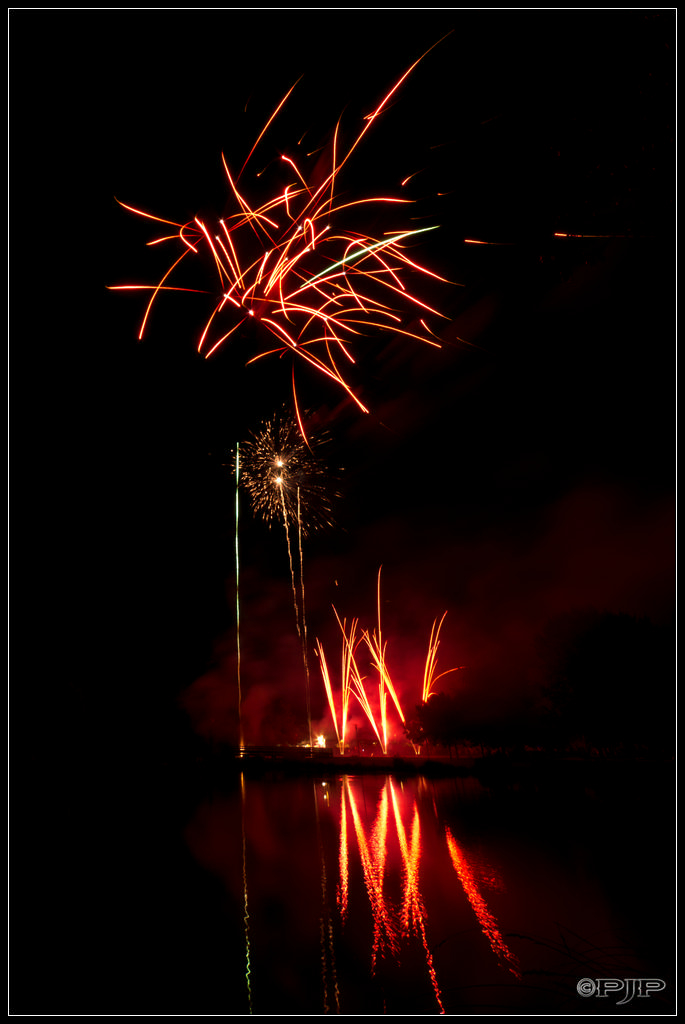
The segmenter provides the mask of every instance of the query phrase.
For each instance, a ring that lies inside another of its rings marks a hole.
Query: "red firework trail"
[[[316,185],[288,154],[281,157],[293,180],[257,201],[239,181],[257,147],[295,86],[288,92],[265,125],[237,175],[232,174],[225,156],[221,154],[233,213],[214,222],[198,217],[181,224],[125,204],[119,204],[137,215],[176,229],[147,243],[176,246],[176,252],[168,269],[156,284],[126,284],[114,288],[151,291],[138,334],[143,339],[153,305],[162,291],[200,291],[169,283],[178,267],[193,256],[208,261],[216,280],[213,305],[198,332],[197,349],[207,359],[250,321],[259,323],[258,350],[248,363],[270,355],[291,355],[294,363],[307,364],[340,386],[363,412],[368,411],[346,380],[344,368],[354,361],[350,344],[369,330],[392,333],[440,347],[425,321],[426,316],[444,316],[409,290],[409,278],[428,276],[442,281],[446,280],[411,258],[409,247],[416,235],[436,229],[437,225],[415,229],[398,226],[376,238],[363,227],[370,211],[405,210],[408,199],[392,196],[341,200],[335,195],[338,175],[424,53],[385,95],[346,150],[338,152],[339,121],[335,129],[328,170]],[[420,327],[408,326],[408,314],[420,319]],[[293,375],[294,406],[299,419],[295,379]],[[346,224],[335,226],[341,214]],[[358,227],[347,226],[356,217]]]
[[[391,677],[386,657],[387,643],[383,640],[381,624],[381,567],[378,572],[377,593],[377,629],[372,633],[364,629],[358,637],[358,620],[354,619],[348,629],[346,620],[342,620],[334,606],[334,612],[342,633],[343,641],[342,652],[340,702],[340,718],[336,712],[335,695],[323,646],[317,638],[316,645],[322,677],[340,752],[344,755],[346,743],[346,728],[351,694],[356,697],[376,735],[383,753],[388,753],[388,693],[393,701],[401,722],[405,723],[405,716]],[[432,626],[422,682],[421,703],[426,703],[433,691],[433,685],[439,679],[464,667],[460,665],[437,674],[437,664],[440,632],[446,616],[446,611],[440,620],[436,619]],[[368,649],[374,667],[378,673],[378,716],[374,714],[357,661],[357,649],[362,640]],[[420,754],[420,746],[414,745],[415,752]]]

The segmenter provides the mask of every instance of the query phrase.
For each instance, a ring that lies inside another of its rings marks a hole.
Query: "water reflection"
[[[320,860],[321,882],[320,942],[321,948],[321,970],[323,1005],[324,1014],[334,1012],[340,1015],[340,996],[337,979],[334,933],[334,916],[332,910],[332,905],[328,895],[328,884],[325,853],[322,839],[320,822],[318,812],[318,803],[316,803],[317,817],[317,838]],[[321,783],[324,790],[328,783]],[[327,790],[323,796],[328,797]]]
[[[487,937],[493,951],[500,961],[505,964],[515,977],[521,978],[518,959],[511,951],[503,939],[494,917],[488,909],[487,904],[476,882],[473,871],[469,864],[466,854],[451,834],[449,827],[445,825],[445,833],[448,847],[455,870],[481,927],[483,934]]]
[[[229,1013],[238,1014],[418,1014],[512,1012],[550,1009],[585,1014],[598,1009],[579,999],[575,986],[578,977],[606,976],[609,969],[636,972],[642,969],[588,864],[590,858],[576,827],[574,843],[550,829],[534,833],[529,820],[514,829],[510,818],[473,779],[449,780],[399,779],[388,776],[343,776],[326,780],[241,778],[239,792],[203,803],[187,830],[187,841],[198,862],[221,878],[228,897],[227,918],[239,907],[243,928],[242,952],[232,951],[244,962],[244,992],[231,992]]]
[[[245,810],[245,779],[242,774],[240,779],[241,791],[241,824],[242,846],[242,871],[243,893],[243,917],[245,941],[245,979],[249,1013],[252,1014],[252,1000],[250,970],[250,947],[248,897],[246,853]]]

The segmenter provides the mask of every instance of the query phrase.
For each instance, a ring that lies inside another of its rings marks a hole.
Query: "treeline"
[[[465,669],[456,676],[457,684],[453,693],[437,693],[416,708],[404,729],[413,744],[432,744],[448,749],[470,749],[475,753],[537,749],[549,751],[667,757],[673,755],[675,744],[675,629],[654,625],[650,620],[626,615],[585,610],[551,620],[536,645],[545,681],[538,699],[515,713],[502,716],[481,701],[479,712],[464,692],[477,693],[480,685],[490,689],[493,679],[479,679],[478,670]]]

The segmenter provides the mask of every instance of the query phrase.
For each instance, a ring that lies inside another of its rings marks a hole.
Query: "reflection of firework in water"
[[[429,917],[421,890],[432,865],[425,864],[421,871],[421,861],[427,849],[422,833],[420,807],[409,786],[396,786],[391,777],[387,777],[378,795],[374,813],[360,780],[345,775],[341,791],[339,826],[339,876],[337,899],[341,919],[345,921],[349,908],[349,884],[355,837],[358,857],[373,919],[372,970],[374,974],[380,959],[391,960],[401,967],[404,946],[415,936],[420,940],[430,981],[440,1012],[444,1014],[443,996],[434,955],[440,944],[431,943],[429,933]],[[498,962],[516,978],[521,979],[520,964],[515,954],[507,945],[494,912],[488,905],[478,883],[479,866],[477,858],[456,840],[449,826],[445,824],[444,831],[450,858],[464,892]],[[397,840],[402,866],[402,889],[400,906],[394,904],[392,841],[394,832]],[[455,890],[448,884],[441,889],[441,900],[451,901]],[[359,805],[359,795],[363,796],[363,810]]]
[[[446,824],[445,834],[449,852],[453,865],[483,932],[487,938],[493,951],[502,965],[506,967],[515,977],[521,978],[519,960],[505,942],[496,920],[488,907],[475,879],[473,870],[465,853]]]
[[[343,783],[340,811],[340,827],[338,904],[342,920],[347,916],[350,845],[348,834],[347,806],[349,805],[365,885],[373,918],[372,973],[376,973],[379,960],[389,958],[401,965],[402,945],[416,935],[420,938],[433,991],[441,1013],[445,1012],[427,933],[427,915],[420,889],[420,862],[422,846],[419,810],[414,798],[411,808],[404,793],[398,794],[390,778],[386,780],[379,797],[373,826],[367,814],[365,797],[363,815],[358,807],[350,777],[346,776]],[[389,879],[388,858],[393,820],[399,845],[403,868],[403,900],[400,914],[393,905],[388,886]],[[409,833],[402,819],[401,802],[410,813],[411,827]]]
[[[128,284],[116,288],[148,290],[152,293],[138,334],[142,339],[152,306],[161,291],[204,291],[170,284],[175,269],[189,256],[206,260],[217,278],[213,306],[199,333],[197,350],[208,358],[239,329],[258,323],[258,350],[249,363],[268,355],[290,355],[293,360],[293,389],[296,411],[295,364],[307,364],[343,388],[362,411],[367,411],[346,380],[341,367],[354,362],[350,344],[370,329],[437,345],[425,318],[442,315],[408,290],[408,278],[416,275],[445,280],[410,257],[408,247],[417,235],[434,229],[437,225],[408,229],[395,223],[378,237],[370,235],[365,226],[370,212],[403,210],[410,200],[394,195],[343,201],[336,198],[336,181],[345,164],[419,60],[415,62],[382,99],[346,150],[339,149],[339,122],[333,134],[327,171],[309,174],[284,153],[278,163],[284,173],[267,196],[255,202],[239,182],[245,168],[294,86],[270,117],[237,175],[230,171],[226,157],[222,157],[229,193],[235,212],[214,222],[197,216],[183,224],[122,204],[131,212],[175,229],[147,244],[175,244],[177,254],[159,281],[152,285]]]
[[[253,511],[268,523],[283,522],[288,525],[298,525],[304,537],[319,528],[332,525],[331,499],[326,468],[315,453],[322,440],[310,437],[306,443],[295,421],[288,413],[282,412],[271,420],[262,424],[258,432],[240,445],[241,469],[241,485],[249,494]]]

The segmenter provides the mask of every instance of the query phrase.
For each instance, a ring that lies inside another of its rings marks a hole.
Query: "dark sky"
[[[276,361],[244,367],[248,338],[208,362],[194,353],[202,310],[195,298],[178,292],[159,303],[145,343],[136,342],[142,299],[105,286],[153,279],[159,268],[148,225],[119,207],[113,197],[176,221],[223,208],[227,199],[220,153],[238,168],[277,102],[303,76],[259,151],[262,164],[306,138],[324,140],[341,113],[349,135],[413,61],[448,33],[417,67],[346,168],[345,189],[357,196],[393,190],[412,171],[416,216],[441,228],[424,237],[419,257],[456,285],[428,287],[426,295],[445,314],[441,350],[372,333],[359,342],[354,380],[371,414],[364,416],[320,375],[300,374],[300,401],[331,436],[326,455],[336,480],[336,528],[308,540],[304,550],[310,638],[320,636],[337,666],[338,644],[333,610],[374,627],[376,576],[383,565],[383,624],[394,672],[412,703],[432,621],[447,609],[439,666],[479,665],[489,681],[481,698],[505,709],[533,690],[538,679],[534,640],[552,616],[588,606],[669,621],[673,613],[675,11],[532,11],[34,10],[10,10],[10,220],[12,304],[10,343],[15,609],[23,640],[15,647],[21,724],[38,737],[58,711],[77,735],[116,733],[117,742],[155,731],[184,693],[203,732],[222,736],[235,673],[232,448],[291,397],[290,367]],[[301,711],[302,687],[284,536],[251,520],[245,503],[242,541],[244,681],[256,725],[286,720],[289,700]],[[323,693],[315,676],[314,712],[323,713]],[[258,196],[259,182],[246,171],[245,184]],[[503,244],[467,246],[465,237]],[[555,239],[555,232],[600,237]]]

